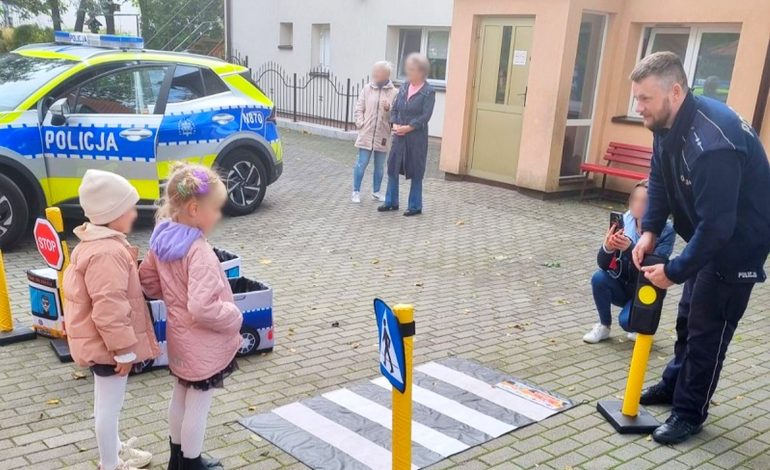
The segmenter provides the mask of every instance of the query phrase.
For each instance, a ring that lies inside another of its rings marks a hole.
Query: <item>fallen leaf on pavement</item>
[[[336,328],[340,326],[340,323],[337,321],[335,321],[331,323],[331,327],[332,327]]]
[[[269,455],[269,451],[266,450],[262,452],[261,451],[260,456],[264,457],[267,457]]]
[[[647,440],[648,442],[652,441],[652,435],[648,435],[646,438],[646,442]]]
[[[86,379],[86,374],[80,371],[77,371],[72,373],[72,378],[75,380],[81,380]]]
[[[352,348],[354,349],[358,349],[356,348],[360,347],[360,343],[355,342],[357,343],[352,343]]]
[[[257,442],[261,442],[263,440],[259,436],[255,434],[251,434],[251,439]]]
[[[48,400],[47,400],[46,404],[51,405],[58,405],[61,403],[59,399],[50,399]]]
[[[542,265],[548,268],[559,268],[561,267],[561,263],[558,261],[550,261],[545,263]]]
[[[249,406],[248,409],[250,411],[256,411],[257,407],[255,406]]]
[[[270,265],[272,262],[272,260],[268,259],[262,259],[258,262],[263,265]]]
[[[375,265],[380,263],[380,260],[378,259],[373,259],[371,262],[371,264]]]
[[[559,299],[555,302],[560,305],[565,305],[571,303],[568,300],[564,299]]]
[[[458,220],[455,224],[456,226],[460,226],[465,224],[465,221],[463,220]]]
[[[419,281],[414,284],[417,287],[423,287],[424,283],[421,281]]]

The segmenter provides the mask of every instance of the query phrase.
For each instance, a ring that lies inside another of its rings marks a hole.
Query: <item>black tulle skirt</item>
[[[177,376],[170,371],[171,375],[175,376],[180,384],[185,387],[205,391],[212,389],[212,388],[217,389],[224,387],[224,379],[226,378],[239,369],[236,359],[234,358],[223,370],[206,379],[197,381],[188,381]]]

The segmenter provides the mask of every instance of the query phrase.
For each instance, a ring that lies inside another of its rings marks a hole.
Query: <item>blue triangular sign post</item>
[[[378,327],[379,359],[381,373],[399,392],[404,393],[406,386],[406,382],[404,373],[405,369],[405,359],[403,338],[398,320],[392,310],[385,302],[380,299],[374,299],[374,310]]]

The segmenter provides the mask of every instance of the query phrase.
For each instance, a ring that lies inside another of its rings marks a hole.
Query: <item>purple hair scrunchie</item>
[[[209,181],[208,183],[209,176],[207,172],[202,169],[197,168],[192,170],[192,174],[199,182],[196,194],[200,195],[204,195],[208,193],[209,189]]]

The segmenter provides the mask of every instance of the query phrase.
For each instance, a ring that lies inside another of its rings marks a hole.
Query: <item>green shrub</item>
[[[53,28],[41,28],[40,26],[33,24],[28,24],[26,25],[21,25],[13,29],[11,41],[6,42],[8,50],[12,50],[27,44],[36,43],[53,42]]]

